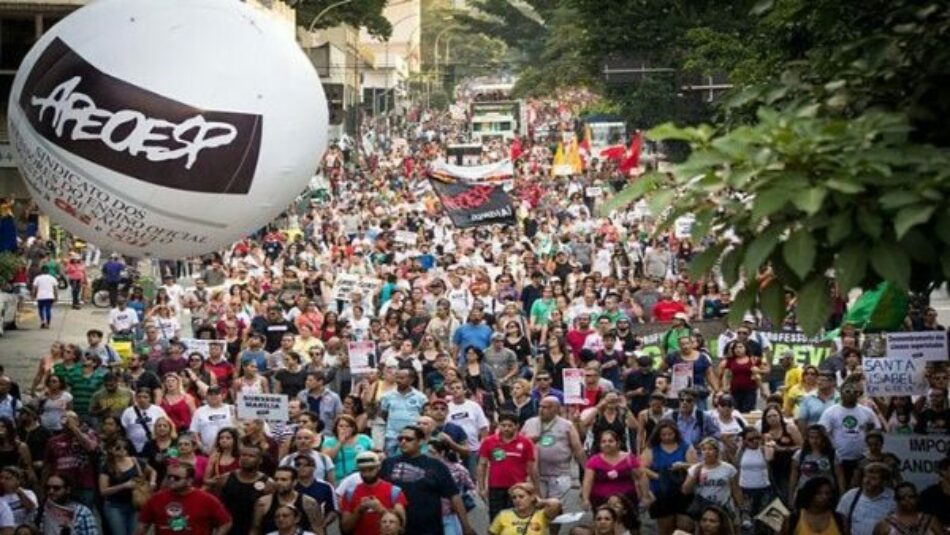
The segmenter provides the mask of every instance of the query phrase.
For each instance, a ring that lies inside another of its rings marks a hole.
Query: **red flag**
[[[633,139],[630,148],[621,164],[620,163],[619,170],[623,173],[627,173],[632,169],[638,167],[639,163],[642,141],[642,135],[638,130]]]
[[[622,161],[626,155],[627,147],[623,145],[613,145],[600,151],[599,156],[603,159],[617,161]]]

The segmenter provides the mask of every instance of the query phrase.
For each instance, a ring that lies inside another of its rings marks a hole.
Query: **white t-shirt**
[[[218,432],[222,429],[229,427],[235,427],[234,410],[232,406],[228,404],[223,404],[215,409],[208,405],[204,405],[196,409],[193,415],[190,427],[190,431],[200,436],[202,450],[208,452],[213,448]]]
[[[466,399],[463,403],[458,404],[453,401],[448,404],[448,414],[447,421],[460,426],[466,432],[468,449],[473,452],[477,451],[480,445],[479,434],[480,430],[489,427],[489,423],[481,406],[471,400]]]
[[[154,425],[156,420],[161,417],[168,417],[162,407],[152,404],[146,410],[138,409],[141,414],[141,421],[137,413],[135,405],[128,407],[122,414],[120,419],[129,441],[133,446],[137,452],[141,452],[148,440],[148,436],[142,424],[148,427],[149,433],[154,432]]]
[[[881,494],[874,498],[870,498],[862,492],[858,498],[858,488],[853,488],[844,493],[839,501],[836,511],[845,518],[845,522],[850,524],[852,535],[872,535],[876,524],[885,518],[895,509],[895,502],[893,489],[885,488]],[[854,504],[855,499],[859,500]]]
[[[308,455],[314,464],[314,478],[323,481],[327,481],[327,475],[333,473],[335,466],[332,460],[326,455],[315,450],[311,450]],[[293,452],[283,457],[279,462],[279,466],[284,467],[290,467],[294,466],[295,459],[303,453],[299,452]]]
[[[125,308],[123,311],[118,308],[114,308],[110,310],[109,317],[109,321],[110,325],[115,327],[117,331],[127,331],[138,325],[139,319],[137,311],[130,308]]]
[[[742,457],[738,459],[739,465],[741,469],[739,473],[739,486],[743,489],[761,489],[771,487],[767,462],[762,448],[755,449],[746,449],[742,451]]]
[[[58,282],[56,278],[48,274],[41,274],[34,279],[33,283],[33,287],[36,291],[36,300],[55,299]]]
[[[847,408],[837,403],[823,412],[818,423],[827,430],[835,448],[837,457],[842,460],[857,460],[861,458],[866,448],[865,443],[865,438],[867,430],[880,427],[877,417],[872,410],[862,405],[857,405],[852,408]]]
[[[719,505],[728,505],[731,499],[731,482],[738,472],[734,466],[728,463],[722,462],[717,467],[710,468],[704,465],[690,469],[692,474],[697,475],[695,493],[700,496]],[[697,470],[701,470],[699,474],[695,474]]]
[[[31,490],[22,488],[22,492],[28,497],[33,504],[33,509],[29,509],[25,508],[20,497],[17,493],[10,493],[0,496],[0,500],[6,503],[12,513],[15,525],[23,524],[29,521],[38,503],[35,493]]]

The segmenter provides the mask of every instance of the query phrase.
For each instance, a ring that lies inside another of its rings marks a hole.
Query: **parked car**
[[[17,313],[23,296],[6,291],[0,291],[0,337],[4,334],[7,329],[17,329]]]

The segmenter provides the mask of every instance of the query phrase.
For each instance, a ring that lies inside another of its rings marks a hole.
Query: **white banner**
[[[412,246],[416,245],[418,237],[418,234],[414,232],[401,230],[397,230],[395,233],[395,241],[401,243]]]
[[[603,196],[603,189],[599,186],[591,186],[586,188],[585,196],[589,198],[597,198]]]
[[[239,419],[246,420],[261,419],[268,422],[287,422],[289,418],[288,413],[288,396],[285,394],[239,394],[237,401],[237,415]]]
[[[563,397],[565,405],[586,405],[587,401],[585,396],[584,377],[584,370],[576,368],[568,368],[562,370],[563,384],[564,388]]]
[[[511,160],[508,159],[489,164],[473,166],[461,166],[449,164],[443,160],[438,160],[432,163],[430,169],[430,174],[457,179],[469,183],[492,182],[497,182],[509,179],[514,175],[514,168]]]
[[[376,344],[372,341],[357,341],[348,343],[348,357],[350,370],[352,375],[360,375],[369,373],[376,368]]]
[[[946,331],[919,331],[915,332],[891,332],[886,334],[887,345],[886,352],[887,357],[896,357],[909,358],[926,362],[937,361],[944,361],[948,359],[948,337]]]
[[[927,393],[928,385],[925,375],[925,362],[901,357],[879,357],[877,358],[865,358],[862,364],[866,378],[866,395],[874,397],[923,395]]]
[[[908,481],[915,484],[919,492],[939,481],[937,465],[940,460],[950,454],[950,436],[944,435],[916,435],[887,434],[885,438],[884,451],[892,453],[901,460],[900,471],[903,481]]]

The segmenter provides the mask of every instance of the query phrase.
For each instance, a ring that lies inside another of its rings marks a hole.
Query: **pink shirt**
[[[594,480],[591,491],[591,499],[592,503],[604,502],[612,495],[621,494],[636,499],[636,485],[633,472],[641,466],[639,459],[634,454],[629,454],[622,458],[617,464],[611,465],[603,457],[600,453],[590,458],[586,464],[586,468],[594,471]]]

